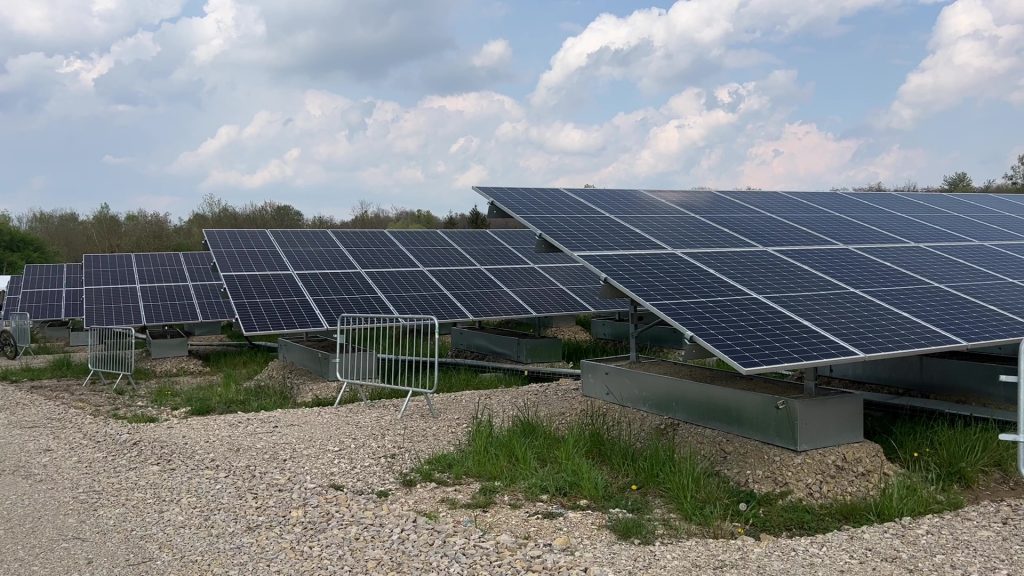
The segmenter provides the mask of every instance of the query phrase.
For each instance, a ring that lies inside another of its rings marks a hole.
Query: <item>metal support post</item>
[[[629,313],[629,357],[631,362],[638,362],[637,345],[638,323],[637,303],[633,300],[630,300]]]
[[[805,368],[803,372],[803,388],[805,396],[812,396],[816,395],[817,367],[811,367],[809,368]]]
[[[1003,375],[999,378],[1001,382],[1018,383],[1017,416],[1017,429],[1015,434],[1011,433],[999,434],[998,438],[1005,441],[1018,442],[1018,471],[1024,477],[1024,340],[1022,340],[1018,354],[1018,376]]]

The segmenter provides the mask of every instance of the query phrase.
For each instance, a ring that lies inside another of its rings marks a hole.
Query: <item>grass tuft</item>
[[[87,362],[74,360],[70,355],[64,354],[50,359],[47,363],[38,365],[22,365],[11,367],[0,368],[0,381],[13,382],[72,379],[84,379],[89,373]]]
[[[128,414],[123,414],[116,411],[110,414],[111,418],[123,421],[130,424],[142,424],[157,423],[161,421],[159,417],[149,414],[139,412]]]

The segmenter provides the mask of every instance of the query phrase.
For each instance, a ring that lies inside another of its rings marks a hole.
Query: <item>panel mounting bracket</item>
[[[544,238],[539,236],[538,236],[536,240],[535,247],[535,252],[540,253],[560,253],[561,250]]]
[[[488,208],[487,217],[490,219],[508,219],[513,217],[492,202],[488,204]]]
[[[602,282],[600,289],[597,296],[602,299],[624,299],[629,297],[614,286],[606,282]]]

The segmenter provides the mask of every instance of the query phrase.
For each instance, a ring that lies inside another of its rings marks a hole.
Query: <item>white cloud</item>
[[[625,17],[602,13],[580,33],[565,40],[558,52],[551,58],[549,68],[542,74],[531,97],[533,105],[548,106],[560,102],[569,94],[583,91],[588,83],[627,80],[649,89],[660,87],[683,76],[697,77],[706,71],[766,61],[768,56],[749,46],[752,40],[784,36],[805,30],[830,31],[845,17],[870,7],[885,4],[891,0],[836,0],[829,2],[813,0],[679,0],[668,9],[653,8],[638,10]]]
[[[855,139],[841,139],[832,134],[821,131],[813,124],[794,123],[786,125],[778,138],[756,144],[747,151],[747,160],[741,168],[741,185],[766,189],[799,189],[809,185],[819,187],[824,183],[831,185],[842,182],[842,174],[846,170],[862,142]]]
[[[113,166],[129,164],[134,162],[134,158],[129,156],[118,156],[110,154],[106,154],[101,158],[101,162],[104,164]]]
[[[928,45],[930,53],[906,78],[888,112],[884,123],[896,128],[909,128],[923,118],[942,110],[950,108],[969,98],[1004,100],[1024,104],[1024,3],[1019,0],[959,0],[941,10]]]
[[[507,65],[511,61],[512,55],[512,50],[507,40],[503,39],[497,39],[486,43],[472,59],[473,66],[480,68],[494,68]]]

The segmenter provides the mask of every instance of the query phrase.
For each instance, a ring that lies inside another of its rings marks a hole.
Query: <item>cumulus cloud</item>
[[[835,0],[827,3],[813,0],[679,0],[668,9],[654,8],[638,10],[625,17],[601,14],[580,33],[565,40],[558,52],[552,57],[548,68],[541,76],[531,97],[531,103],[541,106],[555,105],[569,94],[583,92],[589,83],[625,80],[649,89],[660,87],[685,75],[695,79],[713,70],[762,62],[770,58],[750,45],[752,40],[785,36],[808,29],[823,31],[834,30],[839,20],[870,7],[885,4],[889,0]]]
[[[928,44],[930,53],[906,78],[888,112],[885,122],[894,128],[909,128],[923,118],[956,105],[968,98],[979,98],[1024,103],[1024,3],[1019,0],[959,0],[941,10]]]

